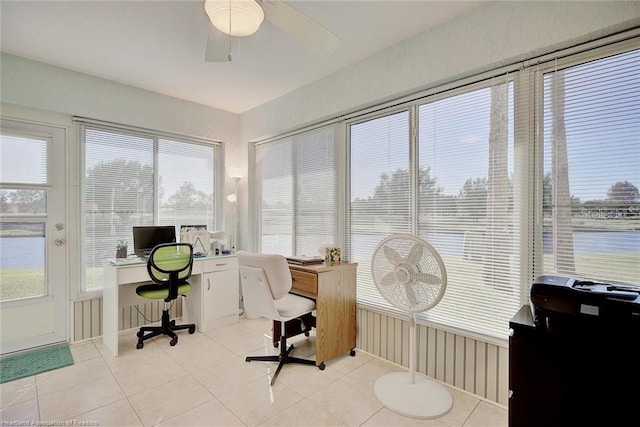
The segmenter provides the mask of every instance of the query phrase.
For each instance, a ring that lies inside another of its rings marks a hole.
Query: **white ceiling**
[[[335,1],[287,1],[289,5],[313,19],[335,34],[342,42],[337,49],[329,53],[320,53],[304,45],[266,19],[254,35],[238,39],[237,49],[232,62],[204,62],[204,55],[210,24],[203,7],[204,0],[144,1],[66,1],[0,0],[1,47],[4,52],[236,113],[241,113],[285,94],[465,12],[485,1]]]

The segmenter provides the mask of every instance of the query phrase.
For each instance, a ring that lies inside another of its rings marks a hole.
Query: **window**
[[[334,164],[334,133],[333,126],[326,126],[317,129],[259,144],[255,147],[256,171],[254,180],[259,208],[259,251],[265,253],[278,253],[286,256],[293,255],[315,255],[322,244],[334,244],[336,237],[336,170]]]
[[[371,276],[371,257],[380,241],[391,233],[410,233],[412,229],[411,191],[410,166],[409,112],[407,110],[353,124],[350,128],[350,186],[351,190],[350,203],[351,230],[348,236],[350,261],[358,263],[357,297],[359,302],[385,307],[390,307],[378,292]]]
[[[521,282],[519,263],[516,249],[521,243],[515,214],[510,180],[513,176],[513,83],[509,81],[495,82],[489,86],[478,86],[431,97],[408,110],[350,125],[351,203],[351,260],[359,262],[358,299],[360,303],[393,310],[379,295],[370,275],[370,258],[381,240],[391,233],[410,233],[422,237],[440,253],[447,269],[448,285],[444,298],[435,308],[418,316],[440,323],[494,336],[505,335],[510,319],[520,306],[518,287]],[[409,121],[412,116],[417,118],[415,126]]]
[[[48,170],[49,155],[51,142],[50,138],[14,133],[3,129],[0,139],[0,269],[0,301],[6,301],[43,296],[48,294],[46,279],[45,229],[47,218],[47,191],[51,186]]]
[[[637,49],[584,63],[561,65],[554,62],[542,74],[544,86],[543,116],[544,162],[543,187],[543,233],[544,273],[585,278],[606,282],[638,283],[640,274],[640,50]]]
[[[346,166],[340,169],[336,182],[345,181],[345,193],[316,192],[316,197],[329,207],[331,194],[338,212],[345,205],[344,234],[336,234],[348,260],[358,262],[358,304],[402,315],[381,297],[371,277],[370,259],[380,241],[392,233],[411,233],[431,243],[443,258],[448,274],[447,293],[437,306],[417,318],[493,338],[507,339],[509,321],[522,305],[529,303],[529,284],[541,274],[572,276],[600,281],[639,284],[640,270],[640,52],[638,38],[552,60],[537,57],[534,66],[517,64],[492,77],[487,74],[426,91],[387,107],[370,107],[373,113],[355,112],[346,120]],[[298,253],[295,227],[302,219],[298,196],[299,153],[294,138],[283,138],[255,150],[260,165],[262,249]],[[311,163],[322,169],[320,156]],[[331,221],[331,209],[321,213]]]
[[[446,266],[448,278],[446,294],[437,306],[425,314],[430,320],[491,336],[506,336],[509,320],[520,307],[519,287],[522,282],[519,253],[521,235],[518,221],[519,213],[514,210],[513,186],[514,168],[514,134],[513,83],[509,81],[499,82],[494,79],[489,87],[481,87],[444,97],[418,106],[418,233],[440,253]]]
[[[132,227],[140,225],[175,225],[178,237],[180,224],[206,224],[211,231],[222,227],[220,202],[222,181],[220,177],[222,161],[220,144],[155,133],[81,121],[81,136],[83,144],[83,163],[82,244],[84,281],[83,291],[102,289],[102,265],[109,258],[114,258],[118,240],[127,240],[130,254],[133,250]]]

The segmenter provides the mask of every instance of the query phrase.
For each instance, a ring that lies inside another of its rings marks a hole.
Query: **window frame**
[[[532,221],[536,245],[532,250],[541,261],[532,265],[533,273],[531,280],[545,273],[543,246],[543,234],[544,230],[543,223],[543,190],[545,174],[544,160],[545,140],[544,128],[545,90],[544,83],[545,77],[557,71],[564,70],[632,51],[640,51],[640,36],[633,33],[628,39],[620,35],[623,39],[609,44],[601,43],[589,49],[582,49],[577,52],[558,56],[540,62],[534,67],[529,68],[535,82],[535,92],[531,95],[534,99],[534,113],[536,117],[535,132],[535,161],[534,170],[537,202]],[[531,281],[525,285],[529,296]]]
[[[305,224],[295,220],[299,202],[296,190],[300,177],[296,174],[298,161],[296,154],[301,145],[308,141],[301,140],[307,136],[313,139],[319,133],[325,131],[331,134],[331,143],[332,147],[330,160],[333,166],[332,186],[334,195],[333,202],[333,242],[326,243],[340,242],[341,237],[340,226],[344,213],[340,202],[341,198],[340,194],[343,184],[340,175],[342,164],[340,160],[341,140],[340,135],[342,127],[338,124],[330,121],[321,125],[308,127],[264,140],[255,142],[249,144],[249,182],[253,185],[249,185],[249,211],[254,213],[250,226],[254,237],[249,246],[256,251],[261,251],[262,246],[262,196],[263,186],[257,173],[260,168],[258,161],[258,152],[261,148],[270,144],[277,144],[284,143],[290,145],[291,163],[291,170],[295,173],[291,176],[292,182],[291,188],[293,220],[291,224],[291,242],[292,254],[287,253],[282,255],[300,255],[297,244],[300,226]]]
[[[80,117],[73,117],[73,123],[76,128],[79,145],[78,162],[79,166],[78,219],[80,226],[78,233],[78,260],[77,273],[79,278],[77,292],[77,298],[97,298],[102,296],[103,288],[87,290],[86,285],[87,268],[85,264],[86,243],[86,237],[84,229],[85,213],[84,214],[85,196],[86,153],[85,129],[90,129],[123,134],[129,136],[139,136],[153,140],[153,179],[154,183],[153,210],[154,225],[158,225],[159,211],[158,189],[159,173],[158,169],[159,155],[159,140],[167,140],[173,142],[212,147],[214,158],[212,181],[213,180],[214,201],[215,205],[213,214],[214,230],[225,229],[225,201],[224,197],[225,171],[224,167],[225,157],[224,143],[222,141],[130,126]],[[133,249],[133,242],[130,242],[129,255]],[[176,236],[179,241],[179,229],[176,229]]]

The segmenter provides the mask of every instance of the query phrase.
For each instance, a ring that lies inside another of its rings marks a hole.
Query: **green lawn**
[[[617,253],[613,254],[591,254],[577,255],[575,259],[576,269],[575,277],[601,280],[616,281],[626,283],[636,283],[640,274],[640,253]],[[17,299],[37,295],[45,294],[44,269],[0,269],[0,300]],[[87,281],[92,289],[100,289],[102,284],[102,276],[103,268],[87,269]],[[449,258],[444,260],[452,270],[459,268],[468,274],[470,264],[454,257]],[[552,266],[552,257],[549,255],[545,255],[545,265]],[[608,275],[606,279],[601,276],[602,270],[606,270]],[[477,283],[482,282],[480,270]],[[455,278],[455,273],[451,278]]]
[[[3,269],[0,269],[0,300],[4,301],[6,300],[23,298],[32,296],[45,295],[45,277],[43,268],[23,269]]]

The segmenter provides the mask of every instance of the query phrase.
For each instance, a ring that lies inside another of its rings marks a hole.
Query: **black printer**
[[[639,421],[636,412],[640,370],[636,363],[640,358],[638,342],[640,335],[640,287],[629,284],[600,283],[576,278],[546,275],[535,278],[530,287],[530,304],[524,305],[510,321],[509,354],[509,427],[624,426],[638,425]]]
[[[570,277],[544,275],[539,277],[531,284],[530,295],[532,312],[536,326],[550,328],[550,319],[558,319],[563,322],[570,322],[573,328],[583,323],[585,327],[592,327],[598,325],[608,328],[612,327],[623,328],[632,327],[636,328],[640,326],[640,287],[632,284],[612,283],[602,283]]]

